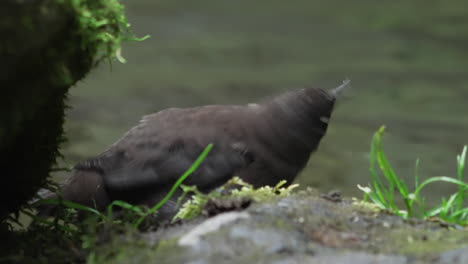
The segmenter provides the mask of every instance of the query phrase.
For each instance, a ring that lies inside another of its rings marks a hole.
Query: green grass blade
[[[384,186],[384,185],[380,183],[380,186],[384,197],[386,197],[388,202],[387,207],[396,212],[399,212],[398,206],[396,205],[394,197],[395,193],[395,186],[403,197],[406,205],[408,214],[412,214],[412,210],[411,204],[409,198],[408,188],[404,182],[399,180],[395,173],[386,156],[383,150],[382,143],[382,137],[386,127],[381,127],[377,133],[376,133],[374,142],[375,144],[375,152],[377,155],[377,161],[382,172],[384,176],[388,183],[388,186]]]
[[[87,206],[76,203],[71,201],[60,199],[44,199],[39,202],[43,204],[56,205],[64,205],[70,208],[90,212],[96,215],[105,220],[107,218],[102,213],[95,209]]]
[[[457,168],[458,180],[463,181],[465,164],[466,160],[467,146],[465,145],[462,151],[461,155],[457,156]],[[468,189],[468,188],[459,185],[458,191],[459,195],[456,206],[459,211],[463,206],[463,202],[465,198],[465,193]]]
[[[463,183],[465,182],[456,179],[445,176],[439,176],[437,177],[432,177],[428,179],[421,183],[415,191],[414,193],[415,195],[419,195],[419,192],[427,185],[431,183],[438,182],[444,182],[456,184],[465,188],[468,188],[468,183]]]
[[[374,134],[373,139],[371,144],[370,159],[370,170],[372,187],[374,188],[374,192],[375,196],[373,200],[378,199],[380,204],[384,206],[384,208],[388,208],[388,203],[385,198],[387,193],[384,193],[385,187],[381,181],[377,172],[375,168],[377,163],[376,161],[378,145],[380,144],[381,140],[381,134],[385,131],[385,126],[382,126],[377,133]]]
[[[210,143],[203,151],[201,154],[192,165],[176,182],[172,187],[166,196],[157,204],[142,216],[134,223],[134,227],[137,228],[144,220],[147,216],[155,212],[170,199],[176,190],[183,182],[183,181],[197,169],[209,153],[213,147],[213,144]]]
[[[381,169],[385,177],[391,186],[396,186],[398,190],[403,196],[403,197],[407,197],[408,195],[408,191],[407,187],[403,182],[398,179],[383,150],[382,144],[380,142],[379,147],[377,152],[378,156],[378,161]],[[393,199],[393,194],[392,197]]]
[[[49,227],[55,227],[59,229],[63,232],[66,232],[70,234],[75,233],[78,231],[78,230],[79,229],[70,227],[72,225],[70,225],[59,223],[56,221],[52,221],[45,219],[47,218],[40,217],[36,215],[29,212],[23,211],[24,214],[30,217],[33,221],[33,222],[42,224]]]
[[[446,219],[447,211],[447,201],[444,197],[442,198],[441,211],[439,213],[439,218],[444,219]]]
[[[426,218],[436,216],[448,222],[459,223],[468,223],[468,211],[463,207],[463,203],[468,193],[468,183],[463,182],[463,174],[468,150],[468,146],[465,146],[461,154],[457,156],[457,171],[458,177],[454,178],[443,176],[433,177],[421,182],[420,183],[419,170],[420,159],[416,160],[414,175],[414,191],[410,192],[407,184],[403,179],[399,179],[386,156],[382,146],[382,139],[385,128],[383,125],[374,135],[372,140],[369,160],[370,164],[371,188],[358,185],[359,189],[364,192],[364,199],[369,199],[376,205],[381,208],[389,210],[396,214],[405,218],[412,217],[417,205],[419,209],[420,216]],[[443,182],[456,184],[459,190],[447,199],[443,198],[440,205],[431,209],[427,209],[425,203],[425,198],[420,195],[421,191],[429,184],[436,182]],[[405,204],[407,210],[401,210],[395,202],[395,195],[401,195]]]
[[[385,179],[387,180],[388,186],[387,186],[381,189],[386,190],[385,194],[388,200],[388,205],[393,208],[395,207],[394,198],[394,189],[395,185],[394,182],[390,176],[388,172],[389,169],[386,164],[384,164],[385,157],[382,152],[383,152],[380,142],[379,141],[379,145],[377,147],[377,160],[379,167],[382,172]]]
[[[423,215],[423,218],[426,214],[427,216],[426,201],[426,200],[423,196],[422,198],[419,196],[414,196],[418,198],[417,199],[416,201],[418,202],[419,209],[420,207],[420,213],[422,217]]]
[[[456,194],[451,195],[449,199],[448,199],[444,205],[444,207],[441,213],[444,217],[445,218],[441,218],[445,220],[446,219],[449,217],[451,209],[454,208],[454,203],[455,203],[457,199],[458,193],[454,193]]]
[[[449,201],[442,197],[442,201],[441,205],[434,208],[425,213],[424,218],[436,216],[438,215],[441,219],[452,222],[457,222],[453,216],[453,211],[451,214],[451,209],[456,212],[460,210],[454,205],[459,201],[460,197],[459,191],[458,192],[450,196]],[[453,178],[448,177],[444,176],[440,176],[438,177],[434,177],[430,178],[422,183],[418,187],[415,191],[415,194],[419,194],[420,191],[428,184],[436,182],[444,182],[456,184],[465,188],[468,184]]]
[[[108,220],[112,220],[113,216],[113,208],[114,206],[118,206],[125,209],[133,212],[140,216],[142,216],[145,214],[141,208],[140,206],[133,205],[124,201],[118,200],[114,200],[112,203],[107,206],[107,218]]]
[[[456,219],[459,219],[463,221],[467,221],[468,219],[468,208],[464,208],[462,209],[461,209],[453,213],[451,216],[452,217]]]
[[[369,198],[370,198],[372,202],[380,208],[382,209],[386,209],[387,207],[383,204],[378,196],[375,191],[372,191],[370,187],[364,187],[358,184],[357,186],[360,190],[364,192],[364,199],[362,200],[366,201],[368,197]]]
[[[374,192],[372,192],[367,194],[369,197],[374,203],[375,204],[382,209],[386,209],[387,207],[381,200],[379,196],[375,194],[377,193]]]
[[[408,211],[408,216],[411,217],[413,216],[413,205],[416,201],[419,205],[420,212],[423,216],[425,213],[425,209],[423,205],[419,200],[420,200],[419,195],[409,193],[407,198],[405,200],[404,198]],[[419,186],[419,166],[420,162],[419,158],[418,158],[415,163],[414,174],[414,189],[417,189]]]
[[[457,156],[457,165],[458,179],[461,180],[463,179],[463,173],[465,165],[466,159],[467,148],[468,146],[465,145],[461,154],[462,155]]]
[[[419,186],[419,170],[420,160],[419,158],[416,160],[414,173],[415,177],[414,185],[414,189],[417,189]],[[415,197],[416,199],[418,198],[416,197]]]

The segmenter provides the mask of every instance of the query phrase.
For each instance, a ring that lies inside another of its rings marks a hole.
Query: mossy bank
[[[0,85],[2,92],[0,99],[0,164],[2,168],[2,197],[0,207],[0,218],[13,211],[30,199],[39,188],[44,185],[51,169],[59,155],[58,146],[63,140],[63,129],[65,102],[69,88],[84,77],[95,65],[104,59],[120,58],[120,43],[128,34],[129,25],[125,18],[122,5],[116,0],[34,0],[30,1],[7,0],[0,2],[0,54],[1,58]]]

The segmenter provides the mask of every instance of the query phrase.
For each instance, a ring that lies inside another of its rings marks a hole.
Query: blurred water
[[[328,133],[320,148],[298,180],[304,186],[314,186],[323,190],[340,189],[347,195],[360,195],[355,185],[369,182],[368,155],[372,135],[382,125],[387,125],[384,147],[398,174],[408,178],[412,177],[416,158],[422,159],[420,173],[423,177],[439,175],[455,176],[456,155],[468,141],[468,84],[468,1],[371,1],[305,0],[283,1],[207,0],[191,1],[169,0],[124,0],[129,20],[138,36],[150,34],[152,38],[143,42],[126,44],[123,51],[127,64],[103,64],[72,89],[70,100],[73,109],[69,111],[67,127],[69,142],[65,147],[66,160],[70,164],[101,152],[138,121],[142,115],[172,106],[183,107],[205,104],[243,104],[290,89],[309,85],[330,88],[339,85],[343,79],[351,78],[353,87],[336,108]],[[450,191],[452,186],[438,185],[430,192],[435,194]]]

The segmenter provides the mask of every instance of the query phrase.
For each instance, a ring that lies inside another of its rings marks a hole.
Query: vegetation
[[[453,178],[444,176],[432,177],[421,182],[418,174],[419,160],[416,163],[416,167],[414,179],[414,189],[410,191],[407,183],[397,176],[384,153],[382,145],[382,137],[386,127],[381,127],[374,137],[372,141],[370,157],[370,165],[371,183],[370,187],[357,186],[364,192],[364,200],[370,199],[375,205],[382,209],[388,210],[404,218],[413,217],[421,217],[425,219],[436,217],[446,222],[464,225],[468,225],[468,207],[463,207],[464,200],[468,195],[468,183],[464,182],[464,174],[467,146],[464,147],[461,155],[457,156],[457,166],[458,178]],[[448,198],[443,198],[440,204],[429,209],[425,202],[425,198],[421,195],[421,191],[430,183],[451,183],[458,186],[458,191]],[[401,209],[397,202],[398,198],[402,198],[404,203],[405,209]],[[376,169],[377,165],[380,169],[380,175]],[[395,197],[396,193],[400,197]]]
[[[17,227],[22,225],[18,218],[20,214],[12,215],[7,223],[8,234],[14,242],[15,249],[4,248],[7,254],[1,254],[0,262],[19,261],[28,263],[43,258],[45,263],[49,263],[49,257],[63,256],[57,263],[74,262],[87,256],[88,263],[95,263],[93,249],[99,244],[103,237],[108,237],[112,234],[135,231],[145,220],[150,224],[152,217],[157,211],[174,193],[184,180],[198,168],[214,146],[209,144],[191,166],[174,184],[166,196],[154,206],[146,210],[141,206],[133,205],[126,202],[117,200],[108,205],[104,214],[93,208],[62,199],[47,199],[38,202],[58,206],[57,213],[53,219],[44,219],[35,215],[32,207],[23,209],[22,213],[30,217],[32,221],[26,229],[13,231]],[[38,243],[50,245],[50,248],[41,249],[29,246],[29,243]],[[114,210],[115,206],[122,208],[117,218]],[[78,253],[76,254],[67,254],[67,251]],[[24,250],[18,254],[18,249]]]
[[[180,219],[184,220],[193,218],[201,215],[210,203],[232,201],[267,201],[277,197],[287,197],[299,185],[295,184],[285,187],[286,181],[282,181],[273,187],[267,186],[256,189],[251,185],[235,177],[219,188],[207,194],[200,192],[196,186],[188,186],[182,185],[183,181],[199,167],[212,148],[210,143],[193,164],[177,181],[165,197],[152,208],[147,208],[130,204],[123,201],[115,201],[108,206],[105,212],[100,212],[92,208],[68,201],[57,199],[41,200],[42,203],[58,205],[59,209],[54,219],[44,219],[35,215],[31,209],[22,211],[33,220],[26,229],[18,229],[9,233],[10,247],[3,248],[5,252],[0,260],[8,262],[14,261],[28,263],[44,262],[51,263],[51,259],[56,259],[58,263],[84,261],[91,263],[96,263],[100,261],[96,250],[116,236],[122,236],[131,237],[140,231],[152,228],[158,224],[153,221],[158,209],[172,196],[177,188],[181,187],[184,192],[179,202],[183,201],[187,194],[192,196],[182,204],[174,220]],[[436,217],[443,221],[463,225],[468,225],[468,209],[462,206],[468,190],[468,184],[463,181],[463,177],[467,148],[457,157],[458,179],[442,176],[430,178],[421,182],[418,173],[419,160],[416,164],[416,170],[414,186],[411,192],[407,184],[397,176],[386,157],[382,147],[382,138],[384,131],[383,126],[375,135],[372,141],[370,161],[371,185],[367,187],[358,186],[365,193],[364,200],[371,200],[379,209],[387,210],[406,219],[410,217],[420,217],[427,219]],[[442,203],[428,210],[421,192],[429,183],[444,182],[455,184],[459,187],[457,192],[448,198],[442,198]],[[11,217],[9,227],[11,232],[15,228],[12,223],[20,224],[17,218]],[[48,244],[48,247],[41,249],[30,244]],[[230,204],[228,210],[245,208]],[[400,208],[399,198],[403,199],[404,209]],[[116,213],[115,206],[123,208]]]
[[[286,188],[282,186],[287,182],[283,180],[274,187],[267,186],[256,189],[236,176],[219,189],[207,194],[200,193],[195,186],[181,186],[184,180],[198,168],[214,146],[209,144],[189,169],[179,178],[165,197],[150,209],[141,206],[133,205],[123,201],[113,201],[103,213],[93,208],[62,199],[46,199],[38,202],[58,206],[57,213],[53,219],[46,219],[36,216],[32,207],[23,209],[22,214],[30,217],[32,221],[26,229],[20,229],[9,233],[13,242],[14,248],[4,248],[6,252],[0,260],[0,262],[18,261],[28,263],[34,263],[37,259],[45,263],[50,263],[50,258],[58,258],[58,263],[82,261],[86,259],[87,263],[97,263],[95,248],[108,240],[115,234],[130,233],[149,228],[157,224],[152,221],[158,210],[174,193],[179,186],[184,189],[184,196],[190,193],[194,194],[191,199],[184,203],[181,209],[174,219],[189,219],[199,215],[206,204],[210,199],[221,198],[225,200],[246,198],[256,201],[265,201],[275,197],[283,197],[289,195],[298,185],[292,185]],[[10,231],[23,225],[16,214],[10,217],[8,222]],[[37,243],[51,245],[43,249],[34,247],[29,243]],[[114,210],[116,206],[122,208],[117,215]],[[19,254],[17,248],[24,249]],[[234,185],[240,188],[233,189]]]
[[[80,45],[82,49],[91,49],[95,50],[94,65],[105,59],[111,59],[115,58],[124,64],[126,61],[121,55],[121,45],[123,40],[134,40],[141,41],[150,37],[148,35],[142,38],[138,38],[133,35],[130,30],[130,26],[124,12],[124,7],[119,0],[59,0],[65,9],[71,12],[75,13],[77,28],[76,34],[81,35],[81,41]]]
[[[63,135],[64,115],[69,88],[87,75],[91,69],[104,59],[116,59],[125,62],[120,54],[121,42],[126,39],[137,40],[130,31],[130,26],[125,17],[123,5],[117,0],[40,0],[36,1],[2,1],[0,5],[0,32],[3,37],[0,46],[1,61],[6,63],[1,72],[0,87],[6,87],[0,99],[0,152],[4,174],[12,177],[4,177],[4,186],[11,186],[2,193],[0,205],[0,220],[5,219],[9,213],[15,212],[31,198],[39,188],[43,187],[58,157],[60,157],[59,147],[65,140]]]
[[[275,197],[285,197],[291,194],[292,191],[300,185],[294,184],[287,187],[282,187],[286,184],[285,180],[280,181],[275,187],[265,186],[255,189],[251,184],[247,183],[238,177],[234,177],[227,182],[224,186],[207,194],[205,194],[199,191],[196,186],[182,186],[184,193],[181,199],[188,194],[192,194],[191,198],[183,204],[181,208],[174,218],[174,220],[181,219],[191,219],[200,215],[205,206],[210,200],[219,199],[230,201],[235,201],[241,199],[251,199],[257,202],[268,201]]]

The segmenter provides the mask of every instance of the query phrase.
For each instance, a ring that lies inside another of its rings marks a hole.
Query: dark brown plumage
[[[189,185],[197,185],[201,191],[209,191],[221,185],[233,176],[238,176],[257,187],[265,185],[274,185],[284,178],[290,184],[306,164],[311,153],[315,151],[326,132],[337,94],[347,83],[329,92],[321,89],[311,88],[286,93],[260,104],[238,105],[214,105],[183,109],[171,108],[143,117],[139,124],[126,133],[123,137],[98,156],[75,165],[73,174],[63,186],[62,192],[65,199],[102,209],[113,200],[123,200],[137,204],[153,205],[165,195],[173,184],[193,162],[209,143],[213,143],[214,147],[197,171],[188,177],[184,184]],[[172,213],[177,194],[163,209],[163,213]]]

